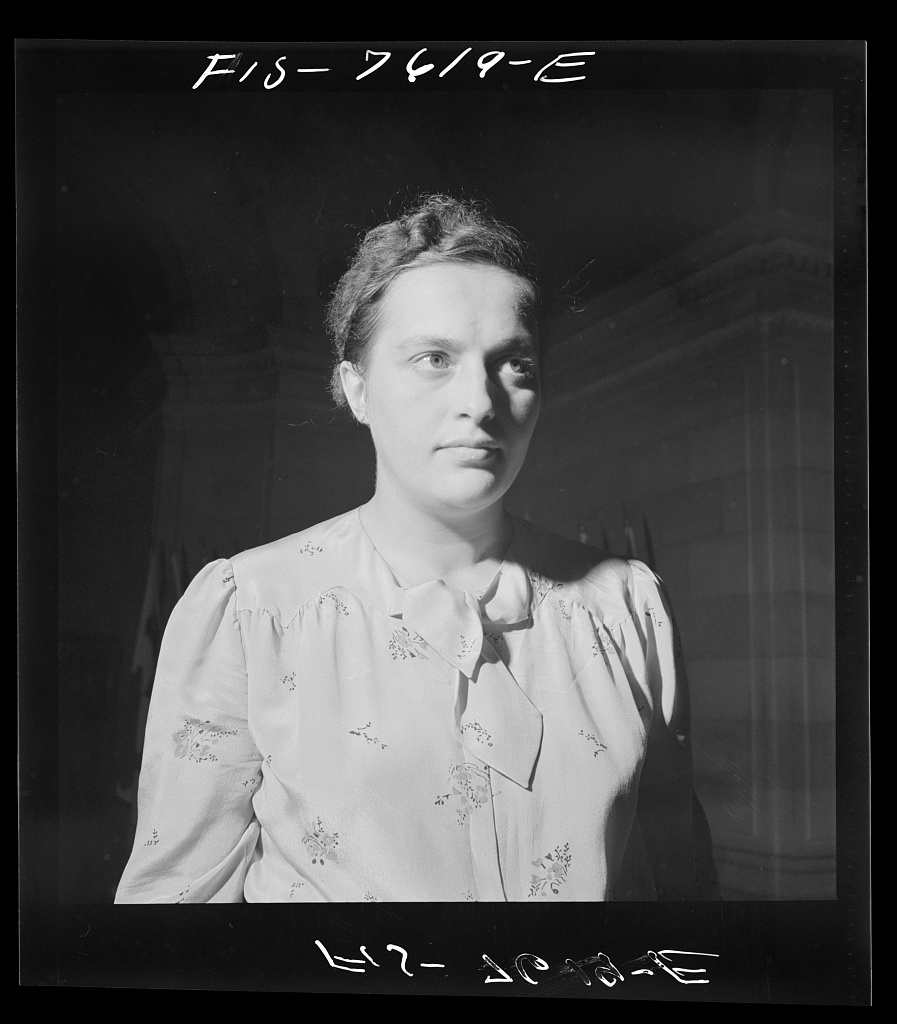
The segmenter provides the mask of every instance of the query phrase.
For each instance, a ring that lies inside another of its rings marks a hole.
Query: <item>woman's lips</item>
[[[444,449],[455,455],[461,461],[473,463],[485,463],[497,456],[499,451],[498,447],[493,445],[471,445],[454,443],[444,447]]]

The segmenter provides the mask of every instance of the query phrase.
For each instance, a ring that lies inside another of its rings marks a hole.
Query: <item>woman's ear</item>
[[[365,382],[362,374],[355,364],[345,360],[340,364],[339,371],[343,390],[348,403],[357,421],[362,424],[368,424]]]

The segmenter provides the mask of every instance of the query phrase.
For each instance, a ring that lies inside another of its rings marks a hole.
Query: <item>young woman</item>
[[[516,236],[474,204],[432,196],[400,218],[369,231],[331,301],[329,320],[336,354],[332,392],[371,431],[377,459],[376,493],[362,508],[202,570],[172,613],[162,645],[147,731],[134,850],[116,896],[120,903],[338,901],[581,901],[700,898],[715,895],[709,833],[693,794],[686,690],[672,616],[662,587],[649,568],[536,529],[504,512],[503,499],[523,463],[540,409],[539,294]]]

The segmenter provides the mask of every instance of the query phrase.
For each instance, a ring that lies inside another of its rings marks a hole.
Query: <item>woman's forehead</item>
[[[483,327],[515,324],[518,328],[523,326],[533,299],[533,288],[527,280],[503,268],[492,265],[476,263],[443,262],[410,268],[404,271],[391,282],[381,303],[378,327],[400,330],[407,325],[419,329],[425,324],[441,325],[463,330],[466,325],[477,324]]]

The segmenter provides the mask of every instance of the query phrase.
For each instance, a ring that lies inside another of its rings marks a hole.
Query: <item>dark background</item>
[[[419,191],[449,191],[486,199],[537,251],[548,292],[564,292],[576,312],[558,310],[547,336],[547,403],[530,457],[509,506],[550,528],[647,561],[666,580],[678,613],[692,681],[697,787],[714,832],[725,897],[731,900],[821,900],[835,898],[835,486],[837,478],[836,232],[855,250],[862,217],[859,119],[829,61],[857,77],[859,64],[824,48],[739,52],[683,46],[633,54],[593,43],[370,44],[326,50],[239,44],[120,54],[63,51],[55,68],[91,64],[43,89],[45,133],[32,152],[52,156],[52,169],[26,175],[24,186],[51,184],[55,211],[48,216],[58,391],[59,897],[62,902],[109,903],[130,849],[142,727],[160,632],[174,599],[205,561],[293,532],[367,500],[374,480],[368,436],[328,404],[323,305],[361,230],[383,220]],[[563,51],[596,49],[577,84],[534,83],[528,69],[498,65],[480,80],[474,60],[494,48],[542,64]],[[244,52],[237,73],[191,87],[215,53]],[[436,70],[408,84],[403,64],[424,44]],[[395,51],[387,66],[358,83],[366,47]],[[261,84],[282,53],[288,78],[272,91]],[[473,51],[442,80],[435,76],[467,44]],[[332,66],[330,75],[289,75],[299,66]],[[49,54],[19,54],[24,74]],[[242,86],[235,81],[255,59],[260,65]]]

